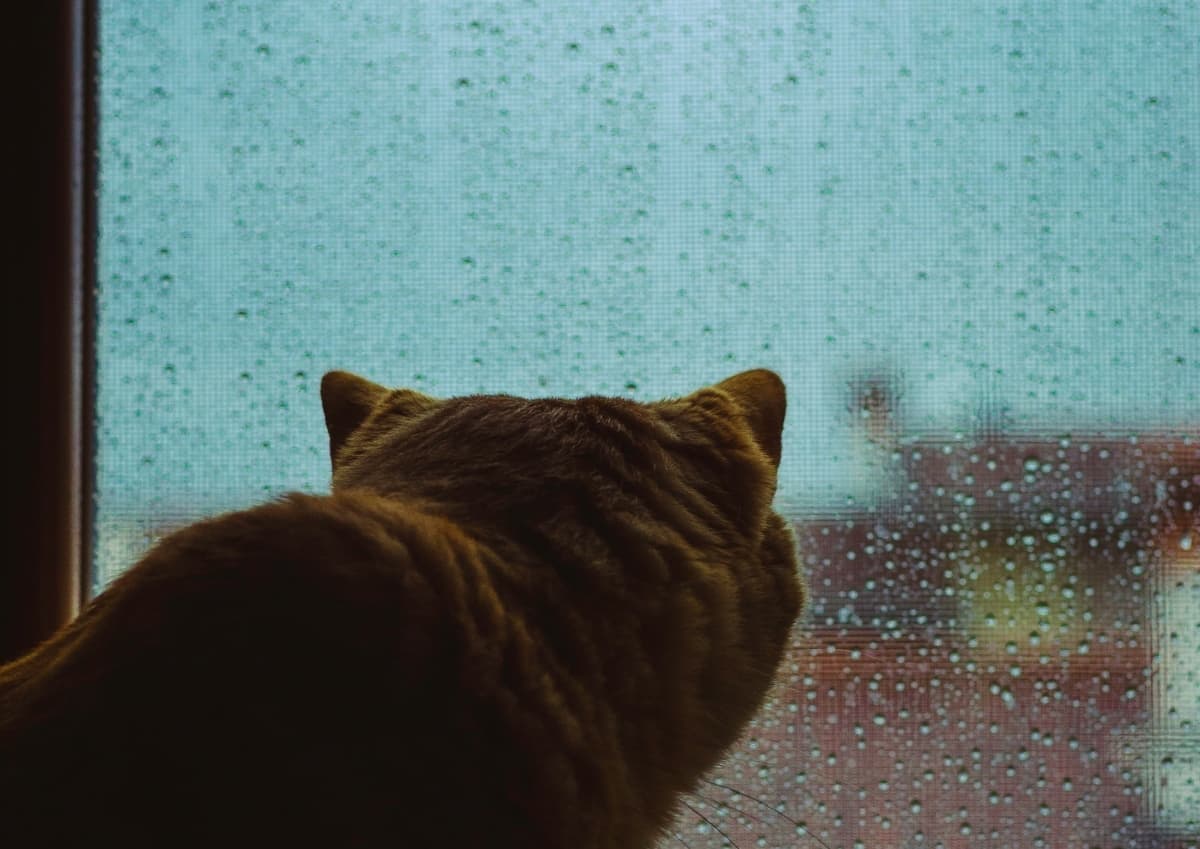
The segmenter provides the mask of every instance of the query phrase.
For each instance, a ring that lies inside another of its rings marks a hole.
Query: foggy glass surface
[[[794,522],[813,601],[771,704],[731,760],[688,801],[671,845],[806,846],[1196,846],[1200,836],[1200,220],[1200,9],[1195,2],[726,2],[592,3],[178,2],[101,0],[101,90],[96,589],[172,526],[291,490],[327,491],[328,461],[317,383],[331,367],[444,396],[483,391],[535,395],[619,394],[643,400],[686,391],[756,365],[777,369],[790,389],[778,505]]]

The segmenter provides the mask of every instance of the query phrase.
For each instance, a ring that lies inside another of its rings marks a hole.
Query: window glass
[[[676,827],[676,846],[1196,846],[1200,827],[1200,336],[1199,10],[1195,2],[568,2],[169,2],[102,0],[96,590],[172,526],[291,490],[326,491],[329,461],[316,387],[330,367],[444,396],[488,390],[528,395],[616,394],[645,399],[686,391],[754,365],[777,369],[791,391],[778,505],[794,522],[813,601],[774,698],[730,761],[692,796]]]

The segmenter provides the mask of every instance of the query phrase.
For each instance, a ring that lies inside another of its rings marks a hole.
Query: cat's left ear
[[[781,378],[772,371],[765,369],[756,369],[737,374],[717,384],[713,388],[723,391],[731,398],[746,417],[756,442],[777,468],[780,462],[782,450],[782,433],[786,409],[786,388]]]
[[[333,459],[348,437],[362,424],[378,403],[390,393],[388,389],[351,373],[343,371],[330,371],[323,376],[321,384],[321,397],[330,443],[330,454]]]

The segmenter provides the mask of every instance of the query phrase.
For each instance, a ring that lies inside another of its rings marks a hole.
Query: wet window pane
[[[495,390],[529,395],[607,393],[645,399],[680,392],[759,364],[779,370],[791,388],[779,504],[794,521],[814,599],[772,702],[730,761],[690,799],[676,826],[676,846],[1195,846],[1200,832],[1200,208],[1199,10],[1194,2],[549,3],[177,2],[102,0],[96,585],[101,587],[169,527],[290,490],[324,491],[329,471],[316,382],[331,367],[443,395]]]

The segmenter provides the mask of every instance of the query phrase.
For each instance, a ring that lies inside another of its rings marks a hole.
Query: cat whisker
[[[700,778],[704,783],[717,787],[747,798],[769,810],[795,827],[798,832],[802,830],[804,834],[811,837],[825,849],[830,849],[829,845],[819,836],[812,832],[806,824],[798,821],[754,795],[734,787],[716,782],[706,778]]]
[[[728,833],[685,800],[683,800],[683,804],[697,816],[706,823],[723,837],[727,844],[732,846],[736,849],[739,849],[738,844],[730,837]]]
[[[680,834],[676,832],[672,832],[671,836],[675,841],[679,843],[687,849],[691,849],[690,844],[688,844],[686,840],[684,840]]]
[[[834,786],[838,784],[837,780],[826,774],[820,769],[804,763],[801,774],[805,776],[805,781],[789,781],[787,785],[787,793],[792,794],[798,794],[806,804],[820,809],[823,801],[807,787],[809,775],[814,778],[820,786]],[[729,792],[752,798],[750,794],[743,792],[722,776],[718,775],[719,780],[715,782],[707,778],[701,779],[715,787],[719,787]],[[781,813],[759,799],[752,799],[769,808],[779,816],[784,817]],[[735,774],[733,778],[738,779],[745,777]]]
[[[716,808],[726,808],[757,822],[764,824],[765,820],[729,802],[721,802],[720,800],[704,795],[693,789],[688,794]]]
[[[794,825],[797,823],[792,818],[754,795],[727,784],[723,784],[706,778],[700,780],[709,785],[746,798],[762,806],[781,818]]]

